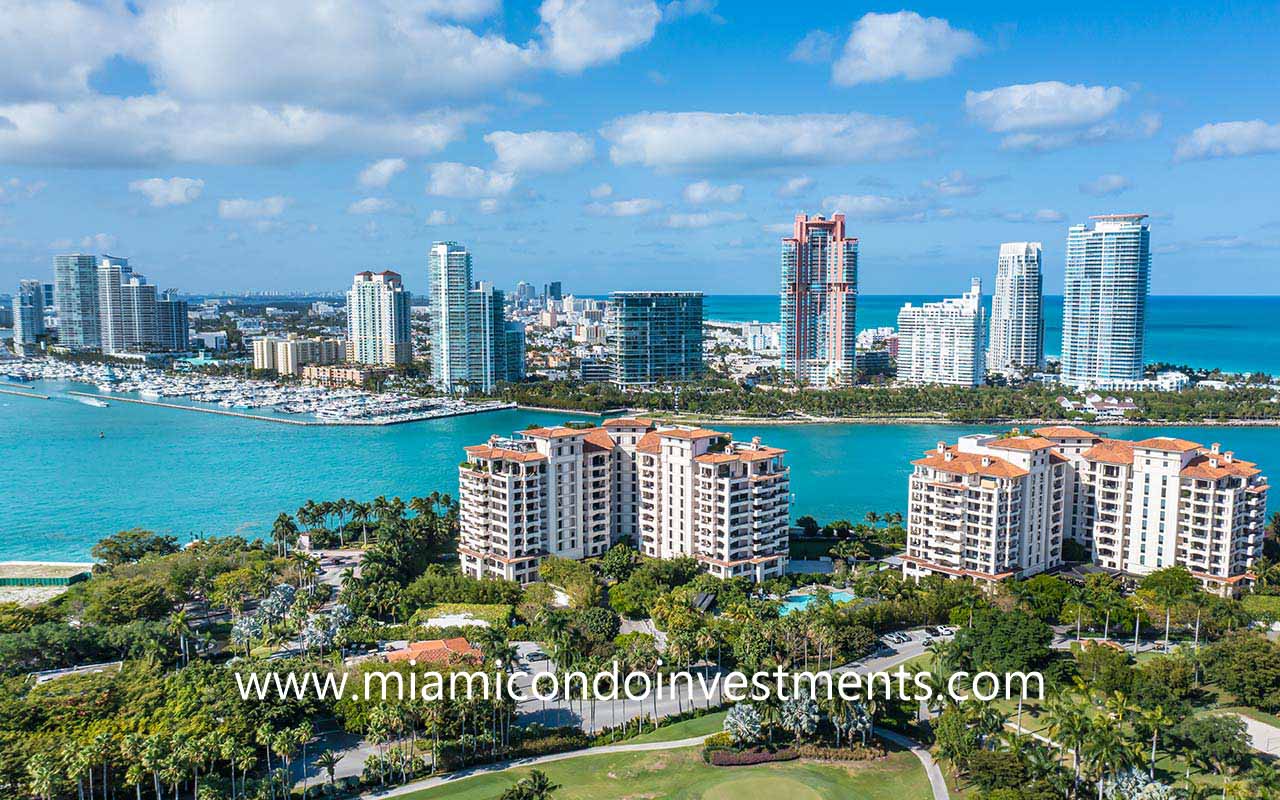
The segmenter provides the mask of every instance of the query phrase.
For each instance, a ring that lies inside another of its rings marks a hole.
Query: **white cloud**
[[[702,204],[711,202],[726,203],[736,203],[742,198],[744,187],[739,184],[731,184],[723,186],[717,186],[707,181],[700,181],[685,186],[683,192],[684,199],[688,202],[696,204]]]
[[[492,197],[509,193],[515,184],[515,177],[512,173],[495,172],[455,162],[441,162],[428,165],[428,176],[427,194],[438,196],[456,198],[473,198]]]
[[[958,59],[975,54],[982,49],[981,41],[972,32],[952,28],[947,20],[934,17],[925,18],[910,10],[889,14],[868,13],[856,22],[841,54],[832,69],[832,81],[838,85],[848,86],[900,77],[915,81],[949,74]]]
[[[986,181],[969,175],[957,169],[944,176],[935,180],[923,182],[922,186],[942,196],[949,197],[964,197],[975,196],[981,192]]]
[[[1005,221],[1017,223],[1057,223],[1065,221],[1067,217],[1063,212],[1052,209],[1040,209],[1033,212],[1006,212],[999,215]]]
[[[698,16],[705,16],[718,24],[722,24],[726,21],[716,13],[717,0],[673,0],[662,7],[662,15],[663,21],[672,21],[687,17]]]
[[[771,233],[789,235],[794,232],[794,225],[790,223],[769,223],[761,226],[762,230],[767,233]]]
[[[1212,123],[1200,126],[1177,143],[1174,159],[1181,161],[1225,157],[1233,157],[1280,152],[1280,123],[1270,124],[1261,120]]]
[[[827,31],[819,30],[812,30],[805,35],[795,47],[789,57],[793,61],[813,64],[830,62],[834,56],[836,37]]]
[[[496,167],[501,171],[519,173],[554,172],[566,170],[590,160],[594,155],[594,142],[585,136],[572,132],[536,131],[521,133],[506,131],[495,131],[484,136],[484,141],[492,146],[496,155]]]
[[[591,198],[596,199],[601,199],[609,197],[613,194],[613,187],[607,183],[600,183],[591,189],[589,193]]]
[[[47,103],[0,105],[0,119],[9,119],[11,126],[0,125],[0,161],[12,163],[93,166],[145,165],[172,162],[226,164],[272,162],[306,157],[330,157],[394,148],[417,155],[432,154],[461,137],[469,116],[446,112],[407,117],[365,117],[286,106],[273,110],[264,107],[182,103],[167,97],[155,95],[129,98],[101,97],[59,104]]]
[[[804,192],[814,185],[814,180],[808,176],[799,176],[786,180],[777,190],[777,194],[782,197],[792,197]]]
[[[431,19],[423,12],[467,4],[384,0],[274,0],[268,4],[251,0],[162,0],[145,8],[141,23],[147,37],[145,60],[152,66],[158,86],[172,95],[185,99],[245,103],[294,103],[323,108],[415,108],[442,98],[465,96],[502,86],[536,66],[536,48],[520,46],[493,34],[480,35],[467,28]]]
[[[565,72],[578,72],[590,66],[612,61],[624,53],[648,42],[652,37],[662,15],[653,0],[543,0],[538,12],[543,24],[539,28],[546,44],[548,59],[553,66]]]
[[[4,3],[0,16],[0,101],[26,101],[64,99],[88,94],[88,76],[114,53],[132,48],[135,39],[134,22],[122,3],[108,1],[95,4],[63,0],[20,0]]]
[[[115,249],[119,239],[114,235],[103,233],[99,233],[83,237],[80,244],[81,251],[88,252],[104,253]]]
[[[277,195],[255,200],[241,198],[220,200],[218,206],[219,217],[229,220],[266,220],[280,216],[293,202],[291,198]]]
[[[1094,180],[1081,184],[1079,188],[1081,192],[1097,197],[1116,195],[1130,188],[1131,182],[1127,177],[1117,174],[1104,174]]]
[[[601,135],[611,143],[610,157],[618,165],[638,164],[665,170],[703,170],[723,168],[760,168],[819,163],[842,163],[893,158],[907,153],[920,134],[909,122],[857,113],[831,114],[770,115],[737,113],[686,112],[682,113],[641,113],[616,119],[605,126]]]
[[[888,222],[907,221],[921,221],[925,218],[926,205],[921,201],[909,198],[874,195],[852,195],[844,194],[823,198],[822,207],[836,213],[843,213],[853,219]]]
[[[634,198],[636,199],[619,200],[607,203],[591,203],[586,206],[587,213],[596,216],[629,217],[649,214],[661,208],[662,202],[647,198]]]
[[[993,132],[1002,132],[1077,127],[1097,122],[1113,114],[1128,98],[1128,93],[1120,87],[1069,85],[1055,80],[1031,84],[1012,85],[981,92],[967,91],[965,99],[966,110],[970,117]]]
[[[446,211],[438,209],[430,211],[425,220],[425,224],[429,226],[440,226],[453,224],[454,218]]]
[[[366,197],[350,204],[347,209],[347,214],[360,215],[365,215],[382,213],[391,210],[395,208],[395,204],[387,199],[372,197]]]
[[[37,195],[47,187],[47,181],[25,181],[16,177],[12,177],[5,181],[0,183],[0,205],[7,204],[21,197],[30,198]]]
[[[1045,152],[1077,145],[1097,144],[1103,142],[1151,137],[1161,128],[1161,118],[1155,114],[1145,114],[1132,121],[1106,121],[1079,129],[1063,131],[1029,132],[1012,133],[1001,140],[1001,149],[1015,151]]]
[[[703,228],[742,220],[746,218],[744,214],[739,212],[717,211],[709,211],[705,212],[685,213],[677,213],[669,215],[664,223],[666,227],[678,229],[690,229]]]
[[[407,161],[402,158],[385,158],[372,163],[359,173],[358,180],[360,185],[367,188],[385,188],[393,178],[407,168]]]
[[[482,19],[492,15],[501,9],[501,0],[418,0],[417,5],[418,10],[423,14],[430,17],[468,21]]]
[[[185,205],[199,198],[203,192],[204,180],[180,177],[164,178],[155,177],[131,182],[128,187],[130,191],[141,193],[147,197],[153,207]]]
[[[478,211],[483,214],[493,214],[498,212],[500,208],[499,200],[492,198],[486,198],[479,201],[477,205]]]

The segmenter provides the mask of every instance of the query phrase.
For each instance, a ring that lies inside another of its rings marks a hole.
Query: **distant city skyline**
[[[46,275],[54,253],[124,253],[151,284],[194,292],[344,285],[355,272],[395,270],[415,296],[425,293],[427,251],[434,240],[464,240],[495,286],[557,281],[581,295],[628,290],[776,293],[778,250],[795,214],[846,214],[848,235],[859,239],[860,293],[928,293],[989,272],[990,255],[1002,241],[1042,241],[1045,294],[1062,292],[1067,227],[1099,214],[1148,213],[1153,231],[1152,294],[1199,295],[1239,291],[1280,295],[1280,212],[1265,173],[1280,166],[1280,89],[1274,80],[1275,3],[1173,4],[1154,17],[1146,9],[1091,2],[1053,9],[935,1],[886,14],[835,5],[815,17],[778,4],[729,4],[708,0],[609,0],[400,4],[338,1],[332,11],[350,24],[335,27],[321,5],[290,0],[270,4],[173,0],[164,4],[30,0],[0,24],[0,195],[0,287]],[[1185,52],[1213,54],[1191,63]]]

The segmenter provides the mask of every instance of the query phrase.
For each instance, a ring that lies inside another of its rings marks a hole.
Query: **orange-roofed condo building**
[[[1208,590],[1231,595],[1252,580],[1249,570],[1262,551],[1268,483],[1258,466],[1218,447],[1164,436],[1135,441],[1112,439],[1071,426],[1038,428],[1032,435],[962,437],[954,448],[943,445],[913,463],[905,575],[917,577],[932,573],[987,580],[1029,576],[1060,565],[1062,539],[1071,538],[1086,546],[1096,564],[1112,572],[1139,576],[1176,564],[1188,568]]]
[[[502,578],[527,583],[538,579],[538,563],[548,555],[576,559],[600,556],[617,541],[630,537],[644,555],[657,558],[692,557],[707,571],[721,578],[742,577],[758,581],[784,574],[787,562],[790,503],[789,469],[784,463],[785,451],[753,442],[734,442],[728,434],[685,426],[657,426],[649,419],[625,418],[606,420],[600,427],[575,425],[525,430],[510,438],[492,437],[487,444],[466,448],[466,460],[459,466],[460,532],[459,553],[463,571],[470,576]]]
[[[845,236],[845,215],[835,214],[831,219],[801,214],[795,217],[792,237],[782,239],[780,316],[781,322],[782,370],[800,384],[823,388],[853,384],[856,376],[855,360],[858,238]]]

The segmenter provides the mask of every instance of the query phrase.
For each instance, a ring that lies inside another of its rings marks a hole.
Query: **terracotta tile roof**
[[[519,432],[526,436],[534,438],[556,438],[573,436],[581,434],[591,428],[573,428],[561,426],[551,428],[543,427],[526,429]]]
[[[1251,477],[1261,472],[1252,462],[1242,461],[1234,458],[1229,464],[1221,454],[1216,456],[1217,466],[1213,466],[1211,462],[1216,457],[1211,454],[1203,453],[1192,458],[1180,472],[1180,476],[1213,480],[1230,476]]]
[[[463,636],[447,639],[412,642],[405,648],[387,653],[387,661],[402,661],[413,660],[419,663],[448,663],[455,660],[466,660],[477,662],[482,658],[481,651],[473,646]]]
[[[1058,463],[1069,463],[1070,459],[1055,450],[1049,453],[1050,462]]]
[[[636,446],[637,451],[645,453],[654,454],[660,453],[661,447],[661,440],[659,434],[654,431],[650,431],[640,438]]]
[[[677,428],[659,430],[658,433],[664,437],[695,440],[698,439],[725,436],[728,434],[708,429],[698,428],[689,430]]]
[[[602,427],[641,427],[648,428],[653,426],[653,420],[648,418],[636,417],[634,418],[624,417],[620,418],[607,419],[603,421]]]
[[[464,447],[465,452],[472,457],[488,459],[497,459],[521,462],[530,462],[546,460],[546,456],[540,453],[513,450],[485,445],[478,445]]]
[[[1051,439],[1077,439],[1075,438],[1100,440],[1102,437],[1095,433],[1072,426],[1050,426],[1035,429],[1034,433],[1040,436]]]
[[[1086,460],[1114,464],[1133,464],[1133,443],[1119,440],[1103,440],[1081,454]]]
[[[1017,436],[997,439],[988,443],[989,447],[1004,449],[1024,451],[1034,451],[1054,447],[1054,442],[1042,437]]]
[[[1028,471],[998,457],[967,453],[962,453],[953,448],[946,449],[953,456],[949,461],[943,454],[936,451],[926,451],[925,458],[912,461],[913,465],[928,467],[953,474],[964,475],[980,475],[999,478],[1016,478],[1028,475]],[[984,458],[989,462],[983,465]]]
[[[1133,442],[1133,447],[1172,452],[1185,452],[1203,449],[1201,444],[1182,439],[1167,437],[1155,437]]]
[[[584,450],[591,451],[612,451],[616,444],[608,432],[602,428],[592,428],[587,431],[583,439],[584,445]]]
[[[701,463],[713,464],[720,463],[729,463],[738,461],[740,459],[738,454],[728,453],[705,453],[695,457],[694,461]]]

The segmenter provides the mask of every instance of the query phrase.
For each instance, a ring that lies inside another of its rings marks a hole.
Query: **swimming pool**
[[[783,599],[779,614],[784,616],[793,611],[802,610],[808,607],[816,597],[812,594],[791,595]],[[838,604],[846,603],[855,599],[855,595],[846,591],[835,591],[830,593],[831,599]]]

